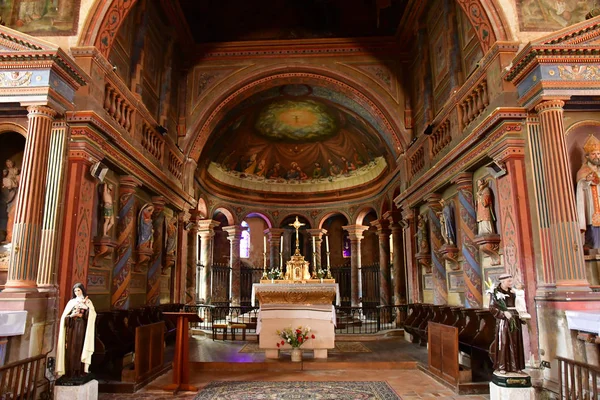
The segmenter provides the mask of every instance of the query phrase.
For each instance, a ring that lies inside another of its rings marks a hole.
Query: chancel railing
[[[340,296],[341,305],[350,307],[351,303],[351,265],[345,265],[343,266],[334,266],[330,268],[332,277],[339,286]]]
[[[600,367],[557,356],[560,399],[573,400],[594,400],[599,399],[599,385]]]
[[[251,301],[252,285],[255,283],[259,283],[263,273],[263,268],[242,267],[240,274],[240,304],[243,306],[252,306]]]
[[[361,266],[362,296],[362,303],[363,307],[377,307],[380,303],[380,282],[379,278],[380,270],[379,264]]]
[[[230,283],[231,267],[224,264],[218,264],[214,263],[211,268],[211,304],[228,305],[230,300]]]
[[[36,378],[39,373],[39,368],[44,365],[46,354],[42,354],[37,356],[11,363],[0,367],[0,399],[36,399]]]

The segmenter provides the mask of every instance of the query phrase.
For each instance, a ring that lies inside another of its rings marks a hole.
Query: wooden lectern
[[[196,391],[197,388],[189,384],[189,348],[188,331],[190,322],[202,322],[202,319],[196,313],[186,312],[164,312],[163,315],[171,320],[176,321],[177,329],[175,352],[173,363],[173,383],[164,387],[163,390],[172,391],[174,395],[179,391]]]

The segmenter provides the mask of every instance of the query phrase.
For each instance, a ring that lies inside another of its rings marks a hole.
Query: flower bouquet
[[[268,279],[275,280],[283,279],[283,272],[278,268],[273,268],[272,270],[271,268],[267,274]]]
[[[311,328],[307,326],[305,327],[300,326],[293,330],[291,326],[280,331],[278,329],[275,333],[283,339],[277,343],[277,347],[279,348],[286,344],[286,343],[292,346],[292,348],[297,349],[305,343],[310,339],[315,339],[315,335],[310,333]]]

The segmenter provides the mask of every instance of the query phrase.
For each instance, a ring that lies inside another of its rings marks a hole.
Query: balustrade
[[[142,139],[141,143],[143,148],[146,150],[158,160],[162,163],[164,150],[164,146],[165,142],[163,137],[146,123],[144,123],[142,129]]]
[[[473,90],[465,96],[459,104],[459,119],[464,130],[473,120],[483,113],[485,109],[489,104],[489,99],[486,80],[484,76],[480,83],[474,86]]]
[[[110,82],[107,82],[105,86],[105,91],[104,108],[107,112],[115,121],[119,126],[123,128],[126,132],[131,133],[132,121],[132,117],[134,109],[130,103],[126,100],[125,96],[118,91]]]
[[[183,175],[183,161],[181,161],[177,155],[171,149],[169,152],[169,161],[168,168],[171,173],[174,176],[179,180],[181,180]]]
[[[424,168],[425,162],[425,155],[424,146],[420,146],[410,158],[410,167],[411,177],[416,175],[418,173]]]
[[[432,159],[439,154],[452,140],[450,119],[446,119],[440,124],[438,126],[430,137],[429,139],[430,143],[430,155]]]

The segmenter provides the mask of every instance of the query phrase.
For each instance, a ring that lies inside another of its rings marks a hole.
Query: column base
[[[499,386],[492,382],[489,383],[490,391],[490,400],[535,400],[535,389],[532,387],[505,387]]]
[[[55,386],[54,391],[54,400],[98,400],[98,380],[92,380],[82,385],[76,386]]]

